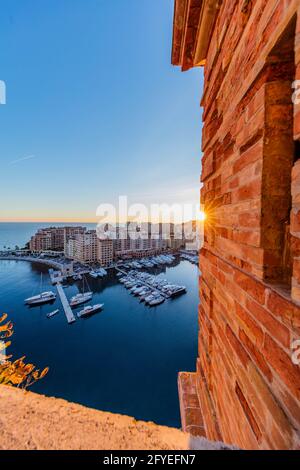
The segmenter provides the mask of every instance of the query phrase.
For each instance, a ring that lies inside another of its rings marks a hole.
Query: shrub
[[[49,367],[46,368],[41,371],[32,364],[27,364],[24,362],[25,356],[12,362],[12,356],[7,356],[5,350],[11,345],[11,341],[7,341],[13,334],[13,324],[9,321],[4,324],[7,319],[7,314],[3,314],[0,318],[0,384],[2,384],[20,387],[26,389],[34,383],[43,378],[48,373]]]

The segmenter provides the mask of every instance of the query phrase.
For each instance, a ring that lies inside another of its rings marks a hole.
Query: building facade
[[[100,264],[100,265],[105,267],[110,265],[113,263],[114,259],[114,251],[113,240],[112,240],[108,238],[100,238],[102,239],[98,239],[97,246],[98,250],[97,259]]]
[[[74,253],[74,242],[73,244],[72,241],[76,241],[75,240],[78,235],[82,235],[86,231],[86,227],[80,226],[68,226],[64,227],[64,244],[65,254],[68,258],[70,253],[71,255],[73,250]],[[71,241],[71,242],[70,244],[69,241]]]
[[[48,250],[64,251],[67,243],[69,239],[75,237],[76,234],[83,233],[86,229],[83,227],[50,227],[44,228],[38,230],[35,235],[32,236],[28,246],[31,251],[39,251],[37,252]]]
[[[73,251],[74,256],[74,260],[84,264],[89,264],[97,262],[98,256],[98,240],[96,230],[88,230],[83,233],[76,235],[75,240],[75,244],[73,245],[74,253]]]
[[[29,247],[31,251],[57,250],[64,250],[64,228],[58,227],[50,227],[43,229],[39,229],[34,236],[32,236],[29,243]]]
[[[300,363],[293,353],[300,335],[300,105],[293,94],[296,79],[300,80],[300,0],[175,0],[172,63],[185,70],[197,66],[204,66],[202,157],[202,181],[201,200],[207,214],[204,233],[204,245],[200,253],[200,267],[203,274],[199,281],[201,303],[199,309],[199,346],[196,373],[179,374],[179,387],[183,429],[248,449],[294,449],[300,447]]]
[[[116,229],[116,237],[113,242],[114,248],[114,255],[116,260],[122,258],[141,258],[158,254],[166,250],[170,245],[170,238],[163,237],[162,233],[161,224],[157,224],[145,223],[139,224],[131,222],[123,225],[118,225]]]
[[[64,252],[66,258],[71,260],[75,260],[76,256],[76,250],[77,246],[76,241],[76,237],[72,238],[71,238],[65,243],[65,247]]]

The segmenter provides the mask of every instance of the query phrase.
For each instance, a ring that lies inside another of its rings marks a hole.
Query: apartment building
[[[32,236],[29,243],[29,247],[31,251],[59,250],[64,250],[64,228],[56,227],[50,227],[43,229],[39,229],[34,236]]]
[[[108,238],[104,238],[102,239],[98,239],[97,242],[97,249],[98,253],[97,255],[97,259],[101,265],[102,266],[108,266],[113,262],[114,258],[114,249],[113,240],[112,240]]]
[[[60,251],[64,251],[67,243],[70,238],[74,238],[77,234],[84,233],[85,227],[77,226],[79,227],[51,227],[39,229],[36,234],[32,236],[29,243],[29,247],[31,251],[44,251],[49,250]]]
[[[77,245],[76,241],[76,237],[72,238],[70,238],[65,244],[64,254],[67,259],[72,259],[72,260],[76,258],[76,249]]]
[[[81,235],[86,231],[86,227],[80,226],[66,226],[68,227],[64,227],[64,244],[65,256],[68,257],[70,248],[71,249],[71,254],[74,246],[74,244],[72,241],[69,245],[69,240],[75,240],[77,235]]]
[[[98,256],[98,252],[97,235],[96,230],[87,230],[86,232],[80,233],[75,236],[75,245],[68,243],[69,249],[72,249],[73,251],[74,260],[83,263],[88,263],[86,264],[92,263],[97,261]]]

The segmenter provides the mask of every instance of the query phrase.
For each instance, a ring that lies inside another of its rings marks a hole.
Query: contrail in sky
[[[30,156],[26,156],[24,157],[10,162],[9,165],[11,165],[24,161],[35,158],[35,155],[28,155]]]

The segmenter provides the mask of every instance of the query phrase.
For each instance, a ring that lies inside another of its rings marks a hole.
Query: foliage
[[[25,356],[12,362],[11,360],[12,356],[7,356],[5,353],[6,349],[11,345],[11,341],[7,341],[13,334],[13,324],[9,321],[4,324],[7,319],[7,314],[3,314],[0,318],[0,384],[10,385],[19,387],[26,389],[34,383],[42,378],[47,374],[49,369],[47,368],[41,371],[32,364],[24,364]]]

